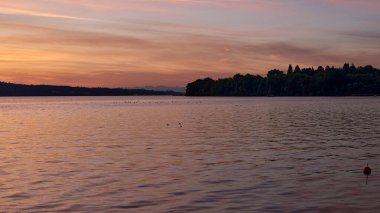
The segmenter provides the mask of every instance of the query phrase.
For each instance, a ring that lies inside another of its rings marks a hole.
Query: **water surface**
[[[324,98],[221,98],[148,97],[47,97],[43,98],[0,98],[0,210],[5,211],[18,211],[39,212],[43,211],[118,212],[243,212],[356,212],[361,211],[376,212],[380,207],[380,101],[379,97]],[[362,168],[368,161],[373,171],[366,186]]]

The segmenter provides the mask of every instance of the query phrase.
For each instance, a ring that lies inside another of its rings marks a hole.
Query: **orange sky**
[[[184,86],[195,79],[209,76],[216,78],[230,76],[238,72],[243,73],[264,74],[270,69],[275,68],[286,69],[289,63],[305,66],[330,65],[341,66],[345,61],[361,65],[371,64],[379,68],[380,44],[380,2],[375,0],[320,0],[312,1],[290,0],[223,0],[219,1],[203,0],[112,0],[108,1],[98,0],[1,0],[0,8],[0,81],[6,81],[20,83],[86,86],[126,87],[151,85]]]

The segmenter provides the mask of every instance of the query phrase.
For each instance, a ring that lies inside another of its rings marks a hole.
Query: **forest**
[[[298,65],[293,69],[293,65],[289,65],[287,72],[281,71],[276,69],[269,71],[265,77],[257,75],[246,74],[246,75],[237,74],[230,78],[215,80],[209,78],[199,79],[187,85],[186,92],[186,96],[355,96],[353,95],[365,96],[380,95],[380,70],[370,65],[362,67],[357,67],[346,63],[342,68],[329,67],[329,66],[324,67],[320,66],[316,69],[312,68],[305,68],[301,69]]]
[[[0,96],[133,96],[137,95],[141,96],[148,95],[172,95],[170,96],[179,95],[184,95],[181,93],[170,91],[156,91],[141,89],[126,89],[118,88],[114,89],[108,88],[94,88],[78,87],[62,86],[40,85],[33,85],[17,84],[2,82],[0,82]]]

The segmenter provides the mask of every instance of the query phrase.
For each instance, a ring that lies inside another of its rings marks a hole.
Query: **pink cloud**
[[[338,7],[349,7],[357,10],[364,9],[379,10],[380,8],[380,1],[378,0],[322,0],[325,2],[334,5]]]
[[[56,18],[64,19],[83,20],[91,20],[81,17],[79,17],[66,15],[54,13],[42,12],[34,10],[16,9],[17,8],[5,7],[0,6],[0,14],[7,14],[20,15],[35,16],[39,17]]]

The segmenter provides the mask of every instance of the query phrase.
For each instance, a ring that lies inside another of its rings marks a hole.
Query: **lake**
[[[33,97],[7,98],[0,98],[0,211],[52,212],[56,211],[97,212],[320,212],[377,212],[380,206],[380,97],[375,97],[233,98],[140,97]],[[367,185],[362,170],[367,161],[373,170]]]

